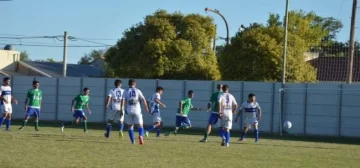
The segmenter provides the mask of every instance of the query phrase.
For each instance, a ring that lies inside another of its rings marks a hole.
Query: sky
[[[14,46],[16,50],[28,52],[30,58],[34,60],[39,59],[53,58],[58,61],[62,61],[63,57],[63,47],[48,47],[51,46],[61,46],[64,42],[52,38],[48,39],[7,39],[1,37],[38,36],[62,36],[66,30],[69,36],[90,40],[98,43],[92,43],[78,40],[76,41],[69,41],[68,45],[86,46],[84,47],[74,47],[68,48],[68,63],[77,63],[80,57],[94,49],[104,49],[103,44],[114,45],[118,39],[122,37],[122,33],[128,28],[137,23],[142,22],[145,16],[153,13],[159,9],[164,9],[170,12],[180,11],[185,14],[196,13],[213,17],[216,25],[217,23],[217,34],[221,37],[226,37],[226,27],[221,17],[213,13],[207,13],[203,10],[207,7],[218,10],[224,15],[228,22],[231,36],[235,35],[241,24],[246,26],[254,22],[265,23],[270,13],[276,13],[283,17],[285,13],[285,4],[286,0],[179,0],[175,1],[169,0],[80,0],[15,0],[4,2],[0,1],[0,45],[1,49],[5,44],[17,44]],[[337,38],[341,41],[349,40],[351,10],[352,6],[352,0],[290,0],[289,10],[295,10],[314,11],[317,15],[325,17],[334,17],[342,21],[344,26]],[[46,45],[48,46],[22,46],[18,44]],[[222,40],[218,40],[217,44],[226,43]],[[359,37],[359,32],[357,28],[355,37]]]

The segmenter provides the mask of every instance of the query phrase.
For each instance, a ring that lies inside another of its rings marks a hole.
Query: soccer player
[[[89,98],[90,89],[88,88],[84,88],[83,91],[83,93],[76,96],[72,101],[71,107],[71,111],[73,112],[74,121],[70,122],[69,125],[76,123],[74,124],[78,124],[80,119],[84,120],[83,121],[83,129],[86,134],[87,132],[87,117],[83,110],[85,106],[89,114],[91,114],[91,111],[89,107],[90,96]],[[68,125],[68,124],[61,123],[61,130],[63,133],[65,125]]]
[[[221,145],[224,146],[228,147],[229,146],[230,136],[230,131],[232,128],[232,124],[233,114],[237,112],[236,111],[238,107],[236,100],[233,95],[229,93],[229,87],[228,85],[224,85],[222,88],[224,92],[221,96],[221,97],[218,104],[219,108],[219,113],[221,117],[220,124],[220,128],[223,129],[225,137],[225,140],[222,135],[221,135],[223,139]]]
[[[157,132],[156,136],[158,137],[160,136],[162,121],[160,114],[160,107],[161,105],[164,109],[166,107],[165,104],[160,101],[161,98],[160,98],[164,91],[165,90],[161,87],[157,87],[156,89],[156,93],[154,93],[151,97],[149,101],[150,101],[150,112],[152,116],[153,120],[153,124],[150,128],[149,127],[145,133],[145,136],[148,137],[149,131],[150,133],[153,129],[157,128]]]
[[[180,101],[179,102],[179,107],[176,115],[176,119],[175,130],[171,132],[166,133],[165,136],[169,136],[171,134],[177,135],[179,128],[186,129],[191,128],[191,123],[188,117],[190,110],[204,110],[200,108],[194,108],[191,101],[194,96],[194,92],[191,90],[189,90],[188,93],[188,97]]]
[[[219,110],[218,112],[219,106],[218,108],[219,103],[219,99],[222,93],[222,84],[218,84],[217,87],[218,91],[214,92],[211,96],[210,100],[208,104],[208,111],[212,110],[211,111],[210,118],[209,116],[207,128],[204,134],[204,136],[202,140],[199,141],[201,142],[207,142],[208,136],[210,134],[212,127],[212,125],[214,125],[217,123],[220,116],[219,115]],[[219,129],[220,133],[220,136],[224,137],[223,136],[223,129],[221,128]]]
[[[244,113],[245,117],[245,119],[243,131],[240,139],[239,140],[239,141],[243,141],[247,132],[251,127],[253,125],[255,129],[254,128],[255,136],[255,142],[257,143],[259,139],[258,122],[261,118],[262,111],[260,106],[256,100],[256,95],[252,93],[251,92],[248,96],[248,101],[244,102],[241,106],[238,114],[235,119],[235,122],[237,122],[238,117],[242,114],[240,113]]]
[[[124,123],[123,125],[124,119],[124,89],[121,88],[122,81],[120,80],[115,80],[114,84],[115,86],[115,88],[111,89],[108,94],[108,96],[106,100],[107,101],[106,106],[106,108],[108,108],[111,101],[111,110],[112,111],[108,112],[108,120],[106,130],[105,137],[108,138],[110,137],[110,133],[112,128],[112,125],[115,119],[119,121],[119,135],[122,139],[123,135],[123,133]]]
[[[39,126],[38,124],[40,112],[42,101],[42,92],[39,88],[39,82],[35,80],[32,84],[33,84],[33,88],[28,90],[27,95],[25,101],[25,107],[26,115],[21,127],[20,126],[19,130],[22,130],[26,125],[28,121],[31,117],[34,117],[35,123],[35,131],[39,131],[38,126]]]
[[[141,111],[140,99],[141,101],[142,99],[146,112],[150,112],[148,107],[147,102],[142,93],[139,89],[136,88],[136,82],[133,78],[128,81],[129,88],[125,93],[125,105],[126,109],[125,114],[125,120],[128,125],[129,131],[128,131],[130,139],[132,144],[135,144],[134,129],[134,124],[137,125],[139,133],[139,144],[142,145],[144,144],[143,135],[144,137],[143,119]]]
[[[11,103],[12,99],[17,105],[18,102],[11,94],[10,78],[9,77],[5,77],[3,80],[3,84],[0,88],[0,111],[4,112],[3,113],[2,117],[0,119],[0,130],[1,128],[3,123],[6,119],[6,131],[9,131],[10,129],[12,113],[12,107]]]

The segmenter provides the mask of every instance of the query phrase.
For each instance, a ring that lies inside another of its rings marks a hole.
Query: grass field
[[[183,168],[187,167],[196,168],[220,167],[233,168],[249,167],[254,168],[294,168],[299,167],[303,168],[312,167],[345,167],[343,168],[359,167],[360,163],[360,146],[356,144],[352,144],[344,142],[339,143],[319,142],[309,142],[297,140],[281,139],[283,140],[261,138],[259,144],[255,144],[252,138],[248,138],[245,142],[241,143],[237,142],[237,135],[232,135],[232,142],[228,148],[220,146],[220,139],[216,136],[210,137],[208,143],[199,143],[201,135],[188,135],[182,134],[175,136],[155,138],[153,133],[150,137],[145,139],[145,145],[131,145],[126,132],[124,139],[120,139],[114,131],[110,140],[103,137],[104,130],[92,129],[86,134],[81,131],[83,129],[69,128],[63,133],[56,127],[41,127],[40,132],[34,132],[33,127],[28,127],[22,131],[18,131],[16,126],[14,125],[11,132],[6,132],[2,130],[0,133],[0,168],[20,168],[24,167],[35,168],[50,168],[54,167],[63,168],[98,168],[133,167],[140,168],[144,167]]]

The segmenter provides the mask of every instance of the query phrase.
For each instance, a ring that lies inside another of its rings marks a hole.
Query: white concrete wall
[[[15,71],[16,69],[16,61],[19,61],[20,59],[20,52],[16,51],[2,50],[0,50],[0,70],[11,71]]]

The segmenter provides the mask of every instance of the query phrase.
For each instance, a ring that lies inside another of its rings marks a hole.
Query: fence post
[[[59,78],[57,78],[56,81],[56,102],[55,107],[56,107],[55,111],[56,117],[55,115],[55,120],[58,121],[58,117],[59,109],[58,111],[59,105],[59,89],[60,91],[59,86],[60,88],[59,83]]]
[[[342,120],[342,107],[343,91],[343,84],[340,84],[340,99],[339,106],[338,121],[338,136],[341,136],[341,132]]]
[[[284,108],[283,110],[284,107],[283,102],[284,86],[283,88],[279,89],[279,107],[280,111],[279,118],[279,132],[281,137],[282,135],[282,127],[283,123],[282,125],[283,112]]]
[[[304,120],[303,123],[304,124],[303,127],[303,133],[304,135],[308,134],[305,132],[307,132],[306,128],[307,122],[307,106],[308,102],[307,104],[308,90],[308,85],[306,82],[305,86],[305,90],[304,103],[304,107],[305,105],[304,109],[304,113],[303,120]]]
[[[107,86],[108,82],[107,78],[103,79],[105,80],[104,84],[105,82],[104,91],[104,99],[107,100]],[[104,116],[103,114],[104,120],[102,120],[106,122],[106,116],[107,112],[106,103],[108,101],[104,101]]]
[[[242,106],[243,101],[244,103],[244,97],[243,99],[244,95],[244,92],[245,88],[244,90],[245,82],[241,82],[241,97],[240,101],[241,99],[240,106]],[[240,117],[240,123],[239,121],[240,125],[240,130],[242,130],[243,126],[243,116],[245,116],[241,114]],[[239,112],[242,113],[242,111]]]
[[[273,84],[272,95],[273,93],[272,98],[272,105],[271,118],[271,122],[270,120],[271,124],[271,133],[275,132],[274,131],[274,127],[273,129],[274,125],[274,120],[275,106],[276,100],[275,102],[276,94],[276,83],[274,82]]]

